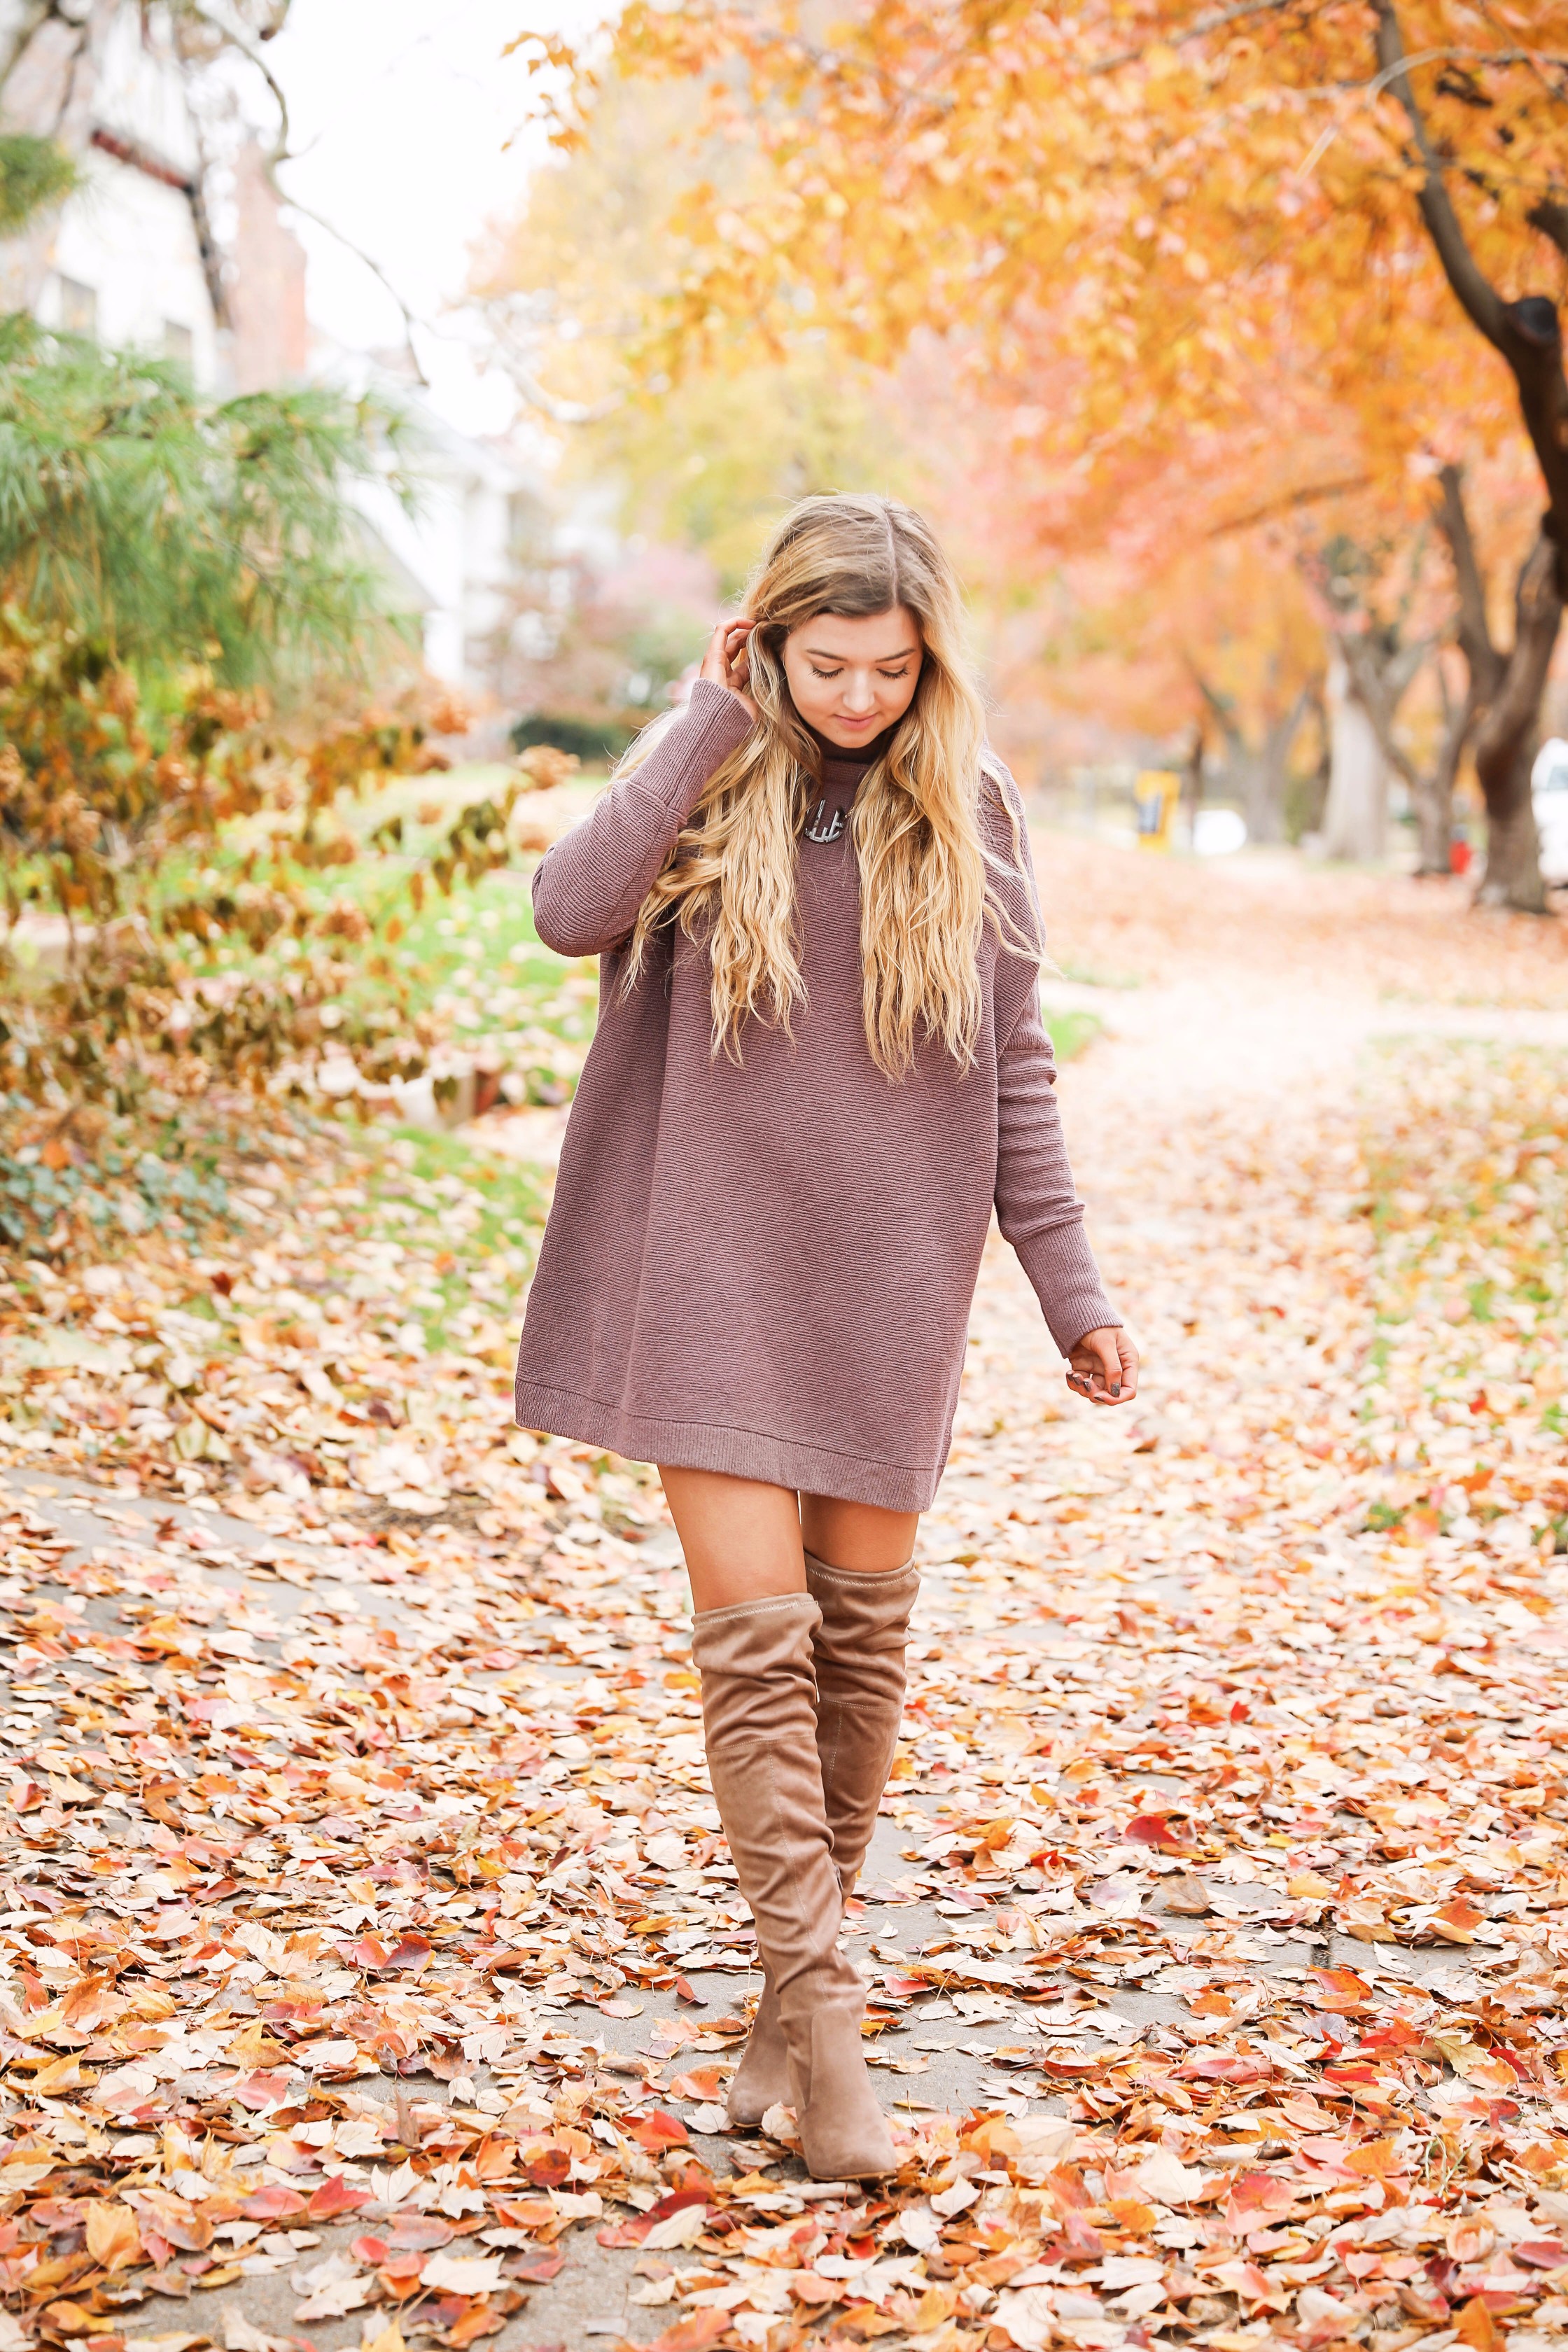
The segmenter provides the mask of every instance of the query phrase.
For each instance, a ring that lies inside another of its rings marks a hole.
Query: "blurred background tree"
[[[1559,625],[1568,533],[1568,413],[1556,310],[1568,231],[1562,140],[1568,14],[1559,0],[1531,13],[1530,46],[1454,0],[1334,0],[1207,14],[1181,0],[995,13],[969,0],[932,16],[902,0],[878,0],[824,36],[769,5],[741,15],[713,0],[637,1],[616,27],[608,73],[667,78],[708,98],[674,223],[680,243],[677,283],[649,282],[632,360],[648,387],[757,352],[781,359],[812,337],[885,372],[928,336],[945,339],[1071,477],[1058,538],[1092,541],[1142,499],[1156,470],[1184,484],[1188,537],[1222,525],[1240,464],[1267,459],[1277,513],[1353,496],[1377,508],[1382,530],[1355,531],[1365,544],[1433,516],[1438,474],[1522,440],[1532,452],[1549,517],[1520,569],[1512,632],[1488,622],[1488,691],[1474,698],[1473,752],[1489,814],[1488,895],[1520,908],[1543,904],[1529,792],[1542,690]],[[568,148],[595,143],[599,56],[541,43],[540,67],[575,68],[559,121]],[[726,148],[746,158],[740,173],[715,172],[710,159]]]

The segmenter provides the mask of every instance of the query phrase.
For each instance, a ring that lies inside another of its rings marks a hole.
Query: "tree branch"
[[[1368,487],[1371,479],[1365,473],[1304,488],[1279,496],[1236,517],[1226,520],[1211,528],[1205,536],[1212,540],[1244,530],[1281,513],[1289,512],[1327,498],[1351,493]]]
[[[1163,37],[1169,47],[1179,47],[1238,21],[1263,14],[1277,14],[1299,4],[1299,0],[1237,0],[1239,4],[1209,12],[1194,20],[1185,30]],[[1103,75],[1139,60],[1145,53],[1146,45],[1138,45],[1095,61],[1087,68],[1091,74]],[[1319,13],[1315,7],[1302,12],[1309,15]]]
[[[263,80],[279,113],[278,133],[266,159],[269,172],[288,158],[291,139],[290,119],[286,93],[267,62],[244,36],[195,0],[187,0],[185,13],[217,35],[221,42],[239,54]]]
[[[51,19],[54,13],[52,0],[28,0],[0,47],[0,93],[4,90],[43,25]]]
[[[1562,335],[1556,306],[1548,297],[1531,295],[1506,303],[1475,262],[1445,182],[1443,162],[1432,142],[1411,84],[1406,56],[1393,0],[1377,0],[1376,51],[1406,117],[1425,173],[1417,199],[1422,216],[1453,292],[1474,324],[1500,354],[1514,375],[1522,418],[1537,457],[1550,505],[1544,532],[1557,549],[1557,593],[1568,596],[1568,380],[1564,376]]]
[[[1451,462],[1440,468],[1441,500],[1436,516],[1452,557],[1458,599],[1458,640],[1472,679],[1472,698],[1489,702],[1501,670],[1502,659],[1491,638],[1484,585],[1464,499],[1462,469]]]
[[[1405,648],[1381,669],[1374,656],[1371,633],[1347,629],[1334,633],[1348,671],[1352,692],[1368,717],[1384,756],[1414,790],[1422,782],[1417,770],[1394,733],[1394,723],[1400,698],[1430,650],[1429,643]]]
[[[1562,619],[1563,601],[1555,579],[1557,551],[1543,532],[1536,542],[1519,576],[1516,597],[1516,626],[1514,649],[1501,674],[1489,708],[1480,713],[1477,749],[1479,761],[1496,754],[1497,746],[1525,740],[1538,725],[1541,702]]]
[[[405,342],[416,380],[422,388],[428,389],[428,382],[413,340],[413,328],[420,322],[380,264],[334,224],[278,186],[270,166],[268,174],[281,203],[325,231],[376,278],[401,314],[404,324]],[[285,156],[283,162],[294,159]]]
[[[1376,51],[1382,74],[1405,111],[1426,174],[1417,199],[1424,221],[1454,293],[1478,330],[1512,363],[1505,341],[1506,306],[1474,260],[1445,182],[1441,160],[1431,140],[1410,82],[1405,50],[1392,0],[1377,0]]]
[[[1531,207],[1526,216],[1530,223],[1547,237],[1564,256],[1568,257],[1568,203],[1546,196]]]

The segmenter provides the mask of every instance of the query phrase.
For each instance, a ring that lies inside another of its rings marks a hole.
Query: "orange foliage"
[[[647,369],[678,368],[757,341],[787,349],[812,311],[857,354],[886,365],[921,327],[965,337],[1026,437],[1076,463],[1063,494],[1087,527],[1176,457],[1218,498],[1284,509],[1340,481],[1410,511],[1426,505],[1435,465],[1496,443],[1518,414],[1507,370],[1461,319],[1417,209],[1422,173],[1397,79],[1379,68],[1379,7],[1360,0],[1275,0],[1213,12],[1182,0],[1011,5],[967,0],[932,11],[910,0],[875,0],[821,38],[778,0],[742,13],[714,0],[634,1],[616,34],[616,68],[705,79],[718,131],[753,143],[766,163],[747,194],[695,184],[679,224],[690,245],[679,287],[647,320]],[[1408,0],[1398,18],[1426,128],[1479,269],[1510,295],[1561,279],[1561,262],[1539,226],[1560,194],[1568,4],[1484,10],[1458,0]]]

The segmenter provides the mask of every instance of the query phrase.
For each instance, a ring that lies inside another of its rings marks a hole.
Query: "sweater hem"
[[[603,1447],[634,1460],[715,1472],[899,1511],[924,1512],[932,1502],[946,1458],[929,1468],[877,1462],[763,1433],[630,1413],[597,1400],[520,1378],[514,1390],[517,1424]]]

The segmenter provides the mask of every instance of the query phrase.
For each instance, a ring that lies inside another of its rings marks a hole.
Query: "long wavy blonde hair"
[[[786,637],[819,614],[859,618],[905,607],[918,623],[924,656],[914,698],[858,791],[849,824],[860,879],[860,940],[864,1026],[870,1055],[890,1079],[905,1074],[924,1039],[938,1039],[963,1069],[973,1063],[984,1010],[977,956],[987,919],[1013,950],[1038,958],[1038,939],[1024,939],[992,895],[979,820],[984,754],[984,711],[963,655],[961,598],[952,568],[927,522],[908,506],[880,497],[830,495],[803,499],[776,530],[748,591],[750,688],[760,719],[744,742],[714,772],[638,913],[623,981],[628,992],[643,971],[656,934],[673,922],[706,946],[710,961],[713,1050],[740,1061],[742,1029],[752,1016],[790,1031],[793,1012],[805,1000],[795,923],[796,846],[820,785],[822,750],[792,703],[781,656]],[[622,772],[646,757],[668,720],[645,732],[628,752]]]

